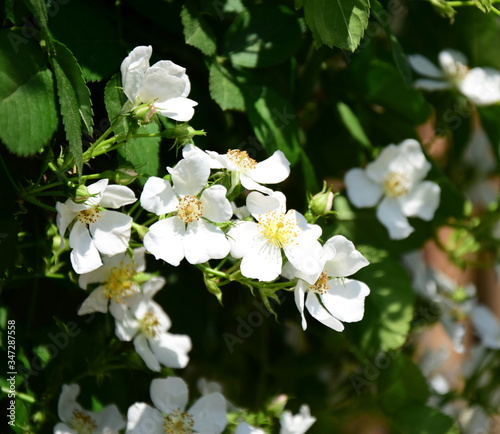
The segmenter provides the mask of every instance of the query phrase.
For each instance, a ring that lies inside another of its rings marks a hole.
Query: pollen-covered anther
[[[192,416],[186,412],[182,412],[177,409],[171,413],[165,416],[163,426],[165,434],[192,434],[193,432],[194,421]]]
[[[95,223],[101,216],[99,208],[97,206],[78,212],[77,217],[80,222],[86,225],[90,224],[91,223]]]
[[[140,327],[144,334],[151,338],[157,337],[159,331],[160,323],[157,317],[153,311],[148,311],[143,317],[140,321]]]
[[[261,217],[258,224],[259,230],[263,236],[275,245],[281,248],[287,246],[296,244],[295,239],[298,236],[300,229],[296,220],[292,215],[286,214],[277,210],[270,211]]]
[[[234,150],[228,150],[227,154],[227,158],[234,164],[242,171],[247,171],[255,168],[257,164],[255,160],[250,157],[246,151]]]
[[[383,183],[383,188],[386,195],[393,198],[396,198],[407,194],[409,190],[409,180],[406,174],[399,172],[389,172],[386,176]]]
[[[178,213],[178,217],[186,223],[190,223],[195,221],[201,218],[203,210],[201,201],[195,196],[183,196],[179,201],[177,209]]]
[[[94,433],[97,428],[97,424],[88,413],[82,410],[74,409],[72,415],[72,426],[76,431],[77,433],[84,434],[90,434]]]
[[[323,271],[320,276],[313,285],[310,285],[309,290],[321,295],[326,294],[326,293],[330,288],[328,281],[329,283],[329,277],[325,271]]]
[[[136,271],[134,264],[131,263],[125,266],[121,262],[119,265],[111,269],[109,277],[104,286],[104,293],[105,297],[118,303],[123,303],[123,299],[131,296],[135,291],[134,278]]]

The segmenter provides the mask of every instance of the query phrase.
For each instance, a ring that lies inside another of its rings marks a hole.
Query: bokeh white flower
[[[304,404],[300,407],[299,413],[293,415],[290,410],[285,410],[280,418],[280,422],[281,426],[280,434],[303,434],[315,423],[316,419],[315,417],[311,416],[310,410],[308,405]]]
[[[500,319],[496,317],[494,313],[487,307],[483,305],[477,305],[472,311],[471,318],[476,332],[480,339],[483,346],[490,349],[496,350],[500,349]]]
[[[133,218],[117,211],[110,211],[105,208],[118,208],[135,202],[136,198],[133,191],[129,187],[118,185],[108,185],[108,179],[101,179],[87,187],[90,197],[82,203],[77,203],[70,199],[63,203],[57,202],[56,206],[57,212],[57,225],[62,240],[68,227],[73,223],[70,230],[69,243],[72,250],[70,256],[72,265],[76,273],[80,274],[92,272],[103,265],[100,254],[112,256],[124,252],[128,247]]]
[[[54,428],[54,434],[75,434],[84,433],[107,434],[117,434],[125,427],[126,423],[123,417],[120,413],[116,405],[109,405],[105,407],[99,412],[86,411],[76,400],[81,388],[76,384],[72,384],[68,385],[64,384],[62,390],[58,403],[58,415],[62,422],[57,424]]]
[[[130,102],[135,106],[142,104],[151,104],[151,115],[156,112],[163,116],[179,121],[189,121],[194,115],[194,107],[198,103],[188,98],[191,88],[189,79],[184,68],[168,60],[158,61],[150,67],[149,62],[152,52],[152,46],[138,46],[131,51],[121,64],[121,70],[123,90]]]
[[[182,379],[177,377],[169,377],[165,379],[153,379],[150,388],[150,397],[156,408],[144,403],[135,403],[128,409],[126,434],[144,434],[169,432],[188,433],[194,432],[208,434],[221,434],[227,425],[226,400],[220,393],[212,393],[201,397],[187,410],[186,406],[188,402],[188,387]]]
[[[417,79],[414,83],[415,87],[423,90],[432,91],[451,89],[455,88],[461,93],[472,103],[478,106],[487,106],[500,102],[500,71],[490,67],[477,67],[470,69],[467,65],[468,61],[464,54],[456,50],[450,49],[440,51],[438,58],[440,67],[438,67],[425,57],[419,54],[409,55],[408,59],[411,66],[415,71],[426,78]]]
[[[345,176],[345,183],[349,200],[358,208],[367,207],[372,207],[378,204],[376,213],[379,220],[388,230],[391,239],[405,239],[415,230],[408,222],[407,217],[418,217],[429,222],[432,219],[439,204],[441,190],[438,184],[430,181],[423,181],[431,167],[422,151],[419,143],[413,139],[408,139],[397,145],[391,144],[384,148],[375,161],[368,164],[365,169],[357,168],[349,170]]]

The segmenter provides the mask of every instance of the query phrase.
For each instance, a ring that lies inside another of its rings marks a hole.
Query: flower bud
[[[134,108],[133,112],[133,116],[137,119],[140,124],[146,124],[150,123],[151,119],[156,112],[156,107],[152,104],[142,104]]]
[[[81,204],[85,202],[92,196],[85,185],[79,185],[76,189],[75,194],[73,200],[76,203]]]
[[[324,181],[322,190],[318,193],[310,198],[309,203],[309,209],[315,214],[319,216],[326,215],[331,211],[333,203],[334,195],[331,190],[332,186],[328,186]]]
[[[288,401],[288,397],[286,394],[282,394],[277,396],[272,400],[268,406],[268,410],[273,413],[277,415],[278,418],[283,412],[286,405]]]
[[[128,185],[135,181],[138,177],[138,173],[135,171],[131,169],[118,169],[114,172],[113,177],[113,179],[117,184],[122,185]]]

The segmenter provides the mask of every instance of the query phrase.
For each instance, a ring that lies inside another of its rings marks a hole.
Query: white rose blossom
[[[397,145],[391,144],[383,149],[375,161],[368,164],[365,169],[357,168],[349,170],[345,177],[345,182],[348,198],[357,207],[372,207],[378,204],[376,213],[379,220],[387,229],[391,239],[403,239],[408,237],[414,230],[408,221],[407,217],[417,217],[430,222],[439,204],[441,188],[436,183],[429,181],[423,181],[431,167],[422,151],[419,143],[413,139],[408,139]]]
[[[179,121],[189,121],[194,115],[194,107],[198,103],[186,97],[190,94],[190,82],[184,68],[179,66],[171,61],[160,61],[149,67],[149,60],[152,54],[152,46],[138,46],[124,59],[121,65],[121,73],[124,93],[132,104],[137,105],[142,104],[152,104],[152,114],[156,112],[163,116]]]
[[[315,417],[311,416],[309,406],[304,403],[300,408],[299,413],[295,415],[292,414],[290,410],[285,410],[280,418],[280,422],[281,426],[280,434],[303,434],[315,423],[316,419]]]
[[[87,285],[95,283],[102,283],[98,287],[93,290],[79,308],[78,315],[83,315],[95,312],[107,313],[109,303],[124,303],[128,297],[141,291],[139,282],[134,279],[137,274],[142,272],[146,269],[145,260],[145,248],[134,249],[133,258],[126,252],[121,253],[110,257],[104,257],[102,266],[92,272],[81,274],[78,281],[81,289],[87,289]]]
[[[115,303],[110,305],[110,310],[115,318],[115,331],[118,338],[123,341],[133,341],[135,349],[150,369],[157,372],[161,369],[161,365],[173,368],[184,368],[189,360],[188,353],[192,346],[190,336],[168,333],[171,326],[171,321],[160,305],[151,299],[163,285],[157,284],[159,279],[164,285],[165,281],[161,276],[146,282],[143,286],[141,294],[134,294],[127,301],[127,305]]]
[[[74,223],[70,231],[69,240],[70,247],[73,249],[70,256],[72,265],[76,273],[80,274],[92,272],[102,265],[100,254],[111,256],[124,252],[128,247],[133,218],[117,211],[110,211],[105,208],[117,208],[137,201],[131,188],[119,185],[108,185],[108,179],[102,179],[88,186],[87,190],[92,196],[80,205],[69,198],[65,203],[57,202],[56,206],[57,212],[57,225],[62,239],[67,229],[74,220]]]
[[[461,52],[449,49],[440,52],[438,57],[440,69],[425,57],[419,54],[409,55],[408,59],[411,66],[417,73],[428,78],[417,79],[414,84],[416,88],[430,91],[443,90],[455,88],[467,98],[472,103],[478,106],[487,106],[500,102],[500,71],[489,67],[478,67],[470,69],[467,65],[467,59]]]
[[[265,431],[259,428],[252,426],[245,422],[240,422],[237,426],[235,431],[234,434],[266,434]]]
[[[62,422],[57,424],[54,428],[54,434],[68,434],[83,433],[106,434],[117,434],[125,427],[126,423],[123,417],[120,413],[116,405],[109,405],[104,408],[98,413],[85,410],[77,403],[76,399],[80,391],[79,385],[75,384],[63,385],[61,394],[58,403],[58,415]]]
[[[226,188],[221,185],[215,185],[205,188],[210,174],[210,168],[201,156],[181,160],[174,169],[167,168],[172,177],[173,186],[166,180],[156,177],[150,177],[146,183],[140,198],[141,204],[143,208],[158,215],[176,212],[176,215],[160,220],[152,225],[144,238],[144,245],[148,251],[154,255],[156,259],[162,259],[172,265],[177,266],[184,257],[192,264],[196,264],[206,262],[211,259],[222,259],[229,253],[229,243],[223,231],[213,223],[224,223],[229,221],[233,213],[231,205],[226,196]]]
[[[316,255],[321,267],[321,271],[311,274],[304,273],[287,263],[283,269],[283,276],[290,279],[299,278],[294,292],[296,305],[302,317],[302,329],[306,330],[307,324],[304,312],[305,308],[317,320],[326,326],[336,331],[343,331],[344,327],[343,322],[358,322],[364,317],[364,299],[370,292],[369,287],[362,282],[346,278],[369,264],[368,260],[355,248],[352,242],[339,234],[330,238]]]
[[[182,379],[177,377],[169,377],[165,379],[154,379],[151,384],[150,391],[151,399],[156,409],[145,403],[135,403],[128,410],[127,434],[145,434],[170,432],[189,433],[194,432],[208,434],[221,434],[227,425],[226,400],[220,393],[212,393],[201,397],[186,411],[186,407],[188,400],[188,387]]]
[[[286,198],[282,192],[274,192],[270,197],[254,191],[247,196],[246,207],[258,222],[244,221],[238,221],[228,232],[228,237],[231,247],[231,256],[237,259],[242,258],[240,266],[241,273],[246,277],[255,278],[261,281],[271,281],[277,278],[282,270],[282,250],[289,261],[298,269],[305,273],[313,273],[319,270],[320,265],[314,253],[321,249],[321,245],[318,241],[322,231],[318,225],[308,224],[304,216],[294,210],[286,210]]]
[[[500,321],[490,309],[483,305],[475,306],[472,311],[471,318],[476,332],[481,340],[482,345],[487,348],[495,350],[500,350]]]
[[[201,156],[205,158],[212,169],[227,169],[231,174],[231,191],[240,183],[247,190],[255,190],[267,194],[271,194],[273,190],[260,184],[275,184],[283,181],[290,175],[290,163],[282,151],[276,151],[268,158],[262,162],[258,162],[249,156],[247,151],[234,149],[230,150],[225,154],[219,154],[213,151],[204,151],[191,144],[187,144],[183,149],[183,157],[188,158],[195,156]]]

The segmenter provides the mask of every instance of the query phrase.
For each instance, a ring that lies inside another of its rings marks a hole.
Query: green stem
[[[26,201],[42,208],[46,210],[54,213],[57,212],[56,208],[42,203],[31,197],[27,196],[27,197],[22,198]]]
[[[44,278],[57,279],[66,279],[67,275],[62,274],[44,273],[33,273],[35,274],[21,275],[16,275],[12,276],[12,280],[27,280]]]
[[[110,126],[91,146],[83,155],[83,162],[85,163],[89,161],[93,156],[93,153],[96,148],[102,144],[105,140],[113,131],[113,130],[118,123],[122,119],[122,115],[118,115],[114,122],[110,125]]]
[[[4,171],[5,174],[9,181],[12,185],[16,192],[19,192],[19,187],[15,182],[11,176],[9,171],[5,163],[1,154],[0,152],[0,162]]]
[[[22,399],[22,400],[32,404],[36,402],[34,397],[33,399],[33,397],[23,393],[14,391],[15,392],[13,392],[9,389],[5,387],[1,387],[1,391],[6,394],[11,394],[12,392],[16,397],[17,398]]]
[[[195,266],[199,269],[204,273],[208,274],[212,274],[212,275],[227,279],[227,280],[231,280],[230,278],[231,276],[227,273],[220,271],[204,265],[202,264],[196,264]]]

